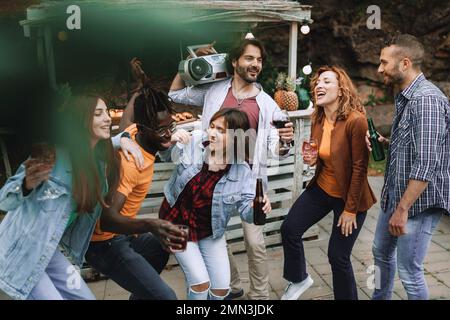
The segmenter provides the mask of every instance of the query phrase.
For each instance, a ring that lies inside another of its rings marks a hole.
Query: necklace
[[[247,95],[240,99],[237,97],[239,96],[236,92],[236,91],[232,86],[232,93],[234,97],[236,100],[238,107],[239,108],[240,108],[243,102],[251,96],[251,93]]]
[[[240,108],[242,104],[247,98],[248,97],[245,97],[241,99],[239,99],[235,97],[235,98],[237,102],[238,108]]]

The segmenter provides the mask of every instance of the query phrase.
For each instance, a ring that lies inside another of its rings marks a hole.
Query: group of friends
[[[289,156],[282,144],[293,142],[294,130],[292,121],[279,130],[273,125],[274,115],[282,111],[257,82],[266,57],[264,46],[258,39],[243,39],[229,50],[227,59],[233,76],[225,80],[197,86],[187,86],[178,74],[174,77],[168,94],[154,88],[140,70],[140,61],[132,60],[132,66],[141,80],[122,115],[119,134],[111,137],[111,121],[105,99],[98,95],[74,94],[62,107],[66,119],[53,150],[54,162],[30,156],[0,190],[0,209],[8,212],[0,225],[0,289],[14,299],[51,300],[96,299],[78,272],[73,286],[73,265],[81,266],[84,261],[128,291],[133,300],[155,299],[177,300],[176,292],[159,276],[173,253],[185,275],[187,300],[214,300],[233,299],[244,295],[237,266],[226,240],[225,231],[231,215],[240,214],[248,263],[250,286],[246,298],[257,300],[269,299],[269,270],[262,226],[253,224],[253,203],[257,178],[261,178],[267,191],[267,162],[272,158],[280,160]],[[433,232],[443,214],[450,214],[450,110],[448,98],[422,74],[421,67],[425,52],[417,38],[404,34],[395,36],[381,48],[379,71],[386,84],[395,87],[395,110],[390,139],[380,136],[379,141],[387,148],[387,161],[373,248],[374,263],[378,270],[373,299],[391,299],[396,270],[410,299],[428,299],[428,291],[424,276],[423,263]],[[316,167],[314,177],[290,209],[281,226],[284,259],[283,276],[288,282],[282,300],[297,300],[314,282],[307,269],[302,236],[308,229],[333,211],[334,216],[328,251],[332,271],[334,299],[359,299],[350,256],[368,211],[377,201],[366,177],[371,147],[365,110],[352,81],[344,69],[337,66],[322,66],[310,80],[314,109],[312,116],[311,138],[318,140],[318,154],[303,154],[303,162]],[[151,186],[157,156],[163,161],[176,161],[176,166],[166,185],[158,219],[136,217]],[[178,128],[172,117],[172,102],[202,107],[202,129],[190,133]],[[231,133],[237,130],[252,131],[252,141],[244,140],[246,152],[231,152],[239,142]],[[196,49],[197,57],[213,53],[213,47]],[[270,198],[265,193],[263,212],[270,215]],[[179,225],[188,225],[189,233],[180,230]],[[187,239],[186,249],[180,244]]]

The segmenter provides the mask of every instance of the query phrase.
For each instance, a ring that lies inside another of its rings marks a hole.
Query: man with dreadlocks
[[[137,165],[135,161],[127,161],[123,152],[120,152],[121,160],[121,175],[120,182],[110,207],[104,209],[91,241],[86,257],[87,262],[99,271],[109,277],[131,293],[130,299],[176,299],[175,293],[161,278],[159,274],[165,266],[169,257],[169,243],[172,248],[177,245],[169,242],[179,242],[183,240],[183,233],[172,224],[167,221],[158,219],[134,219],[138,212],[151,184],[153,173],[156,152],[167,150],[175,141],[186,142],[186,137],[174,132],[175,124],[171,116],[171,106],[167,95],[154,89],[147,84],[140,89],[140,94],[136,97],[134,105],[134,123],[125,130],[127,138],[134,140],[142,153],[143,165]]]

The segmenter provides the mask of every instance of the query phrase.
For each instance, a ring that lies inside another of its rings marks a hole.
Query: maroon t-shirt
[[[232,92],[232,87],[230,87],[226,97],[223,103],[221,108],[236,108],[246,113],[248,117],[250,125],[250,128],[258,130],[259,112],[259,108],[255,97],[251,97],[243,100],[239,106],[239,101],[235,98]]]

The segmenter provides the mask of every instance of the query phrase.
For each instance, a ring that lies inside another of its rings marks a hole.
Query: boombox
[[[222,80],[231,76],[226,67],[226,54],[219,54],[212,48],[216,52],[215,54],[197,57],[194,51],[195,49],[208,46],[208,45],[187,46],[188,51],[193,58],[180,61],[178,71],[180,77],[184,80],[187,85],[198,85]]]

